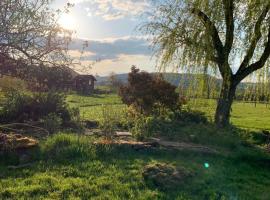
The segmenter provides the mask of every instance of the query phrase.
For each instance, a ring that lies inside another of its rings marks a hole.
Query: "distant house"
[[[76,76],[75,77],[73,80],[74,85],[74,89],[78,92],[79,92],[83,94],[90,94],[94,91],[94,87],[96,79],[93,75],[80,75],[80,74]]]

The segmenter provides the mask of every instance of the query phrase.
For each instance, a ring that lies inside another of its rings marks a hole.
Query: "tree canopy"
[[[269,0],[254,0],[250,1],[242,0],[168,0],[164,1],[157,1],[154,12],[150,14],[150,19],[143,25],[143,29],[146,33],[150,34],[154,44],[157,48],[157,52],[161,62],[161,66],[165,67],[169,64],[173,64],[178,68],[184,69],[189,68],[201,69],[205,73],[214,73],[219,75],[223,78],[223,83],[215,118],[216,122],[223,125],[228,124],[231,106],[237,85],[248,76],[252,75],[256,71],[265,67],[263,76],[269,77],[270,33],[270,4]]]
[[[58,18],[62,11],[54,11],[49,6],[50,0],[0,0],[0,53],[16,60],[20,59],[32,64],[47,64],[52,65],[63,64],[69,60],[66,54],[67,47],[71,39],[72,32],[61,28],[58,23]],[[64,11],[66,11],[72,4],[67,4]]]

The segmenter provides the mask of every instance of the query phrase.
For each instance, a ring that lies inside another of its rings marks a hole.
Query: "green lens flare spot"
[[[204,163],[204,167],[207,168],[211,167],[210,166],[209,163]]]

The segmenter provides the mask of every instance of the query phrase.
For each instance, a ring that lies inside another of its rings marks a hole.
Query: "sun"
[[[73,30],[75,29],[76,25],[76,21],[72,15],[65,13],[63,14],[62,14],[59,20],[59,22],[60,26],[66,29]]]

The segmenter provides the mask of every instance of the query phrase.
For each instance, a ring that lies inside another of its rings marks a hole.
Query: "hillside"
[[[166,80],[172,84],[176,86],[183,85],[186,87],[190,86],[191,83],[195,81],[193,80],[201,80],[203,79],[203,75],[202,74],[198,74],[176,73],[163,73],[163,75],[165,79]],[[96,77],[97,81],[97,85],[108,85],[109,83],[109,76],[99,76],[101,77]],[[213,85],[217,85],[220,86],[222,82],[222,80],[218,78],[208,75],[207,74],[206,78],[211,81]],[[127,83],[128,77],[128,73],[123,73],[125,74],[117,74],[115,75],[117,79],[124,83]],[[239,84],[238,89],[242,90],[251,84],[255,84],[253,83],[244,82]]]

